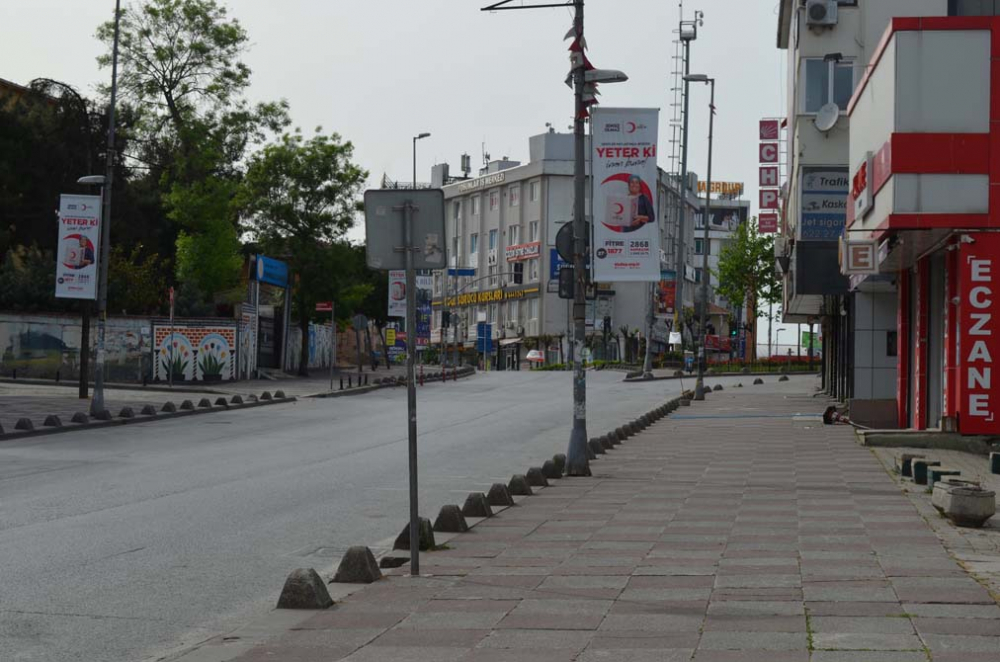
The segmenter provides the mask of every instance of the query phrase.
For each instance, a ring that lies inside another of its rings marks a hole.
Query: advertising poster
[[[416,280],[417,287],[416,294],[417,309],[416,314],[416,326],[417,346],[418,350],[426,349],[430,344],[432,319],[433,276],[417,275]]]
[[[658,283],[657,290],[657,315],[672,315],[676,304],[676,272],[671,270],[663,270],[661,273],[661,279]]]
[[[597,108],[593,114],[593,172],[594,262],[593,278],[597,282],[654,282],[660,279],[660,249],[656,205],[658,109],[631,109]]]
[[[748,215],[748,207],[717,207],[713,205],[710,210],[711,218],[710,230],[730,231],[734,230],[741,224],[747,221]],[[695,213],[695,223],[696,229],[704,229],[704,207]]]
[[[59,298],[82,299],[97,299],[98,263],[100,235],[101,200],[100,196],[70,195],[61,195],[60,200],[55,297]]]
[[[405,318],[406,314],[406,279],[404,270],[393,270],[388,272],[389,283],[388,292],[388,310],[387,317],[391,317]]]
[[[812,168],[804,167],[802,175],[802,180],[800,240],[836,241],[842,235],[845,226],[849,188],[849,177],[847,168],[826,167],[822,168]]]

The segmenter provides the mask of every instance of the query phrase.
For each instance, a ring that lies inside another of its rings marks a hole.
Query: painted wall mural
[[[237,376],[237,322],[203,324],[187,321],[175,321],[172,334],[169,322],[157,321],[153,325],[155,356],[153,376],[154,381],[168,382],[172,372],[174,383],[189,381],[213,382],[235,380]]]

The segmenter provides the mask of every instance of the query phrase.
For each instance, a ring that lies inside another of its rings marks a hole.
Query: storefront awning
[[[517,338],[511,339],[503,339],[499,341],[499,346],[507,346],[521,343],[523,339]]]

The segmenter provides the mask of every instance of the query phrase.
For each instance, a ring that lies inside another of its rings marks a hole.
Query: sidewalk
[[[422,556],[423,577],[407,577],[405,566],[321,612],[273,611],[267,618],[177,658],[187,662],[323,661],[614,662],[980,662],[1000,660],[1000,610],[990,594],[964,572],[870,451],[857,445],[851,428],[823,426],[817,415],[824,402],[802,391],[805,379],[779,384],[768,378],[766,385],[713,393],[706,402],[678,410],[593,463],[594,477],[563,479],[447,543],[447,549]],[[431,517],[442,504],[432,504],[423,515]],[[335,599],[345,586],[333,585]]]

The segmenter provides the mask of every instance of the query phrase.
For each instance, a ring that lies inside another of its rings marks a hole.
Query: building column
[[[916,321],[914,351],[914,429],[919,430],[927,430],[927,384],[928,362],[927,339],[929,324],[929,266],[928,257],[918,261],[916,268],[916,286],[915,290],[916,304]]]
[[[909,312],[910,298],[910,271],[903,270],[898,273],[897,285],[899,298],[897,316],[897,341],[898,345],[897,358],[897,411],[899,428],[904,429],[908,427],[907,413],[910,396],[908,386],[908,377],[911,348],[908,341],[910,328]]]
[[[955,431],[957,424],[959,380],[958,360],[958,308],[956,302],[958,295],[958,250],[948,250],[945,255],[945,271],[946,275],[944,317],[944,373],[942,382],[944,391],[944,431]]]

